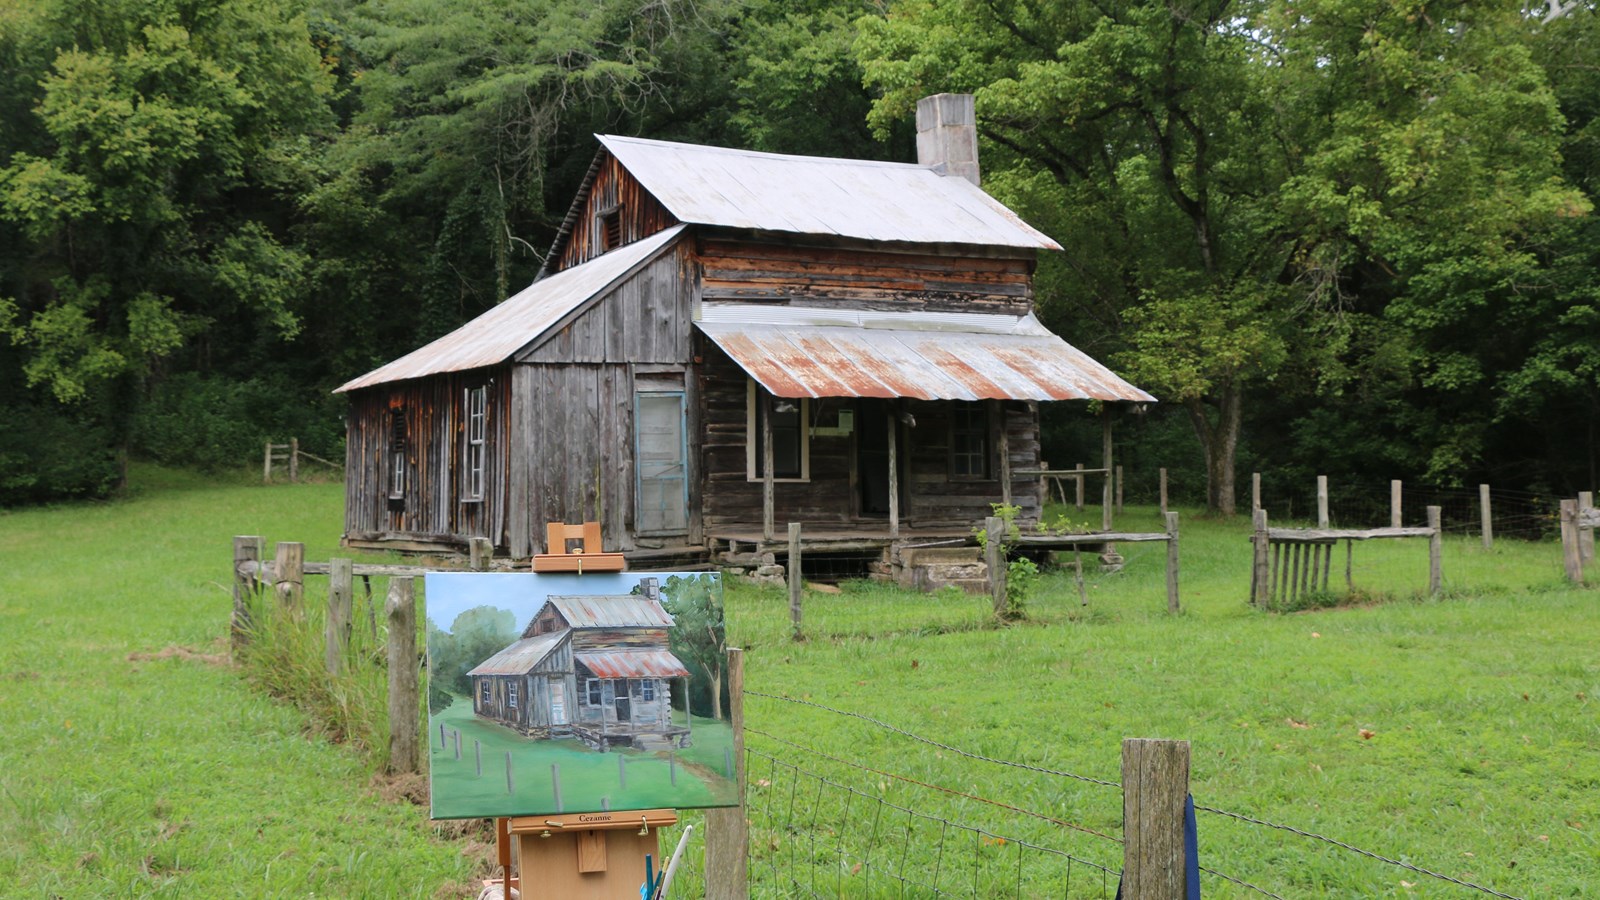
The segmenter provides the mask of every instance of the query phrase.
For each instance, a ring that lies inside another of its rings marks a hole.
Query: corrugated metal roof
[[[766,304],[707,304],[697,326],[770,393],[782,397],[865,397],[968,400],[989,399],[1151,401],[1155,399],[1044,328],[1031,314],[1022,316],[972,313],[890,312],[809,308]]]
[[[638,265],[653,257],[683,231],[681,224],[542,279],[454,331],[398,359],[338,387],[335,393],[445,372],[462,371],[501,363],[535,340],[567,314],[607,289]]]
[[[567,636],[568,632],[558,631],[519,640],[495,654],[468,672],[468,676],[481,675],[515,675],[526,674],[536,666]]]
[[[667,650],[625,650],[576,653],[573,658],[600,678],[659,678],[688,677],[689,673],[685,666]]]
[[[912,164],[786,155],[598,134],[599,140],[637,180],[680,221],[718,226],[914,243],[957,243],[1040,249],[1061,249],[1057,243],[1025,223],[1016,214],[961,177],[940,175],[929,167]]]
[[[671,627],[674,621],[659,602],[637,595],[595,596],[563,596],[553,595],[548,598],[571,628],[646,627]]]

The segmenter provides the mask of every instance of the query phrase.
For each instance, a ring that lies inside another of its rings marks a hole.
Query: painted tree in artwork
[[[515,617],[510,611],[490,606],[479,606],[464,611],[456,616],[448,632],[439,630],[430,619],[428,626],[428,643],[430,667],[430,705],[434,702],[432,685],[437,684],[441,689],[463,696],[470,696],[472,689],[471,680],[466,673],[516,640],[519,634]]]
[[[701,666],[711,678],[712,717],[722,718],[722,675],[727,653],[724,616],[719,581],[712,575],[670,576],[663,587],[663,607],[673,616],[675,624],[670,631],[670,649],[680,660]]]

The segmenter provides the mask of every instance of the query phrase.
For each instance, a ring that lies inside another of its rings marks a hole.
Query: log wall
[[[508,493],[506,479],[511,453],[510,420],[512,381],[505,366],[384,385],[351,393],[347,423],[345,536],[352,541],[405,540],[465,547],[472,536],[487,537],[498,547],[505,547]],[[486,453],[483,500],[465,501],[465,389],[487,385]],[[403,411],[407,481],[403,499],[389,499],[390,409]]]
[[[606,152],[585,201],[584,207],[573,224],[571,233],[561,250],[558,264],[551,271],[567,269],[600,255],[608,250],[603,235],[597,231],[597,217],[604,211],[618,207],[620,215],[621,244],[632,243],[679,223],[673,216]]]
[[[825,242],[795,238],[776,242],[770,237],[742,237],[726,232],[709,232],[698,241],[704,300],[783,301],[858,308],[1025,313],[1031,311],[1033,255],[990,255],[982,248],[952,248],[949,254],[930,254],[924,246],[917,252],[891,252],[882,245],[862,242]]]

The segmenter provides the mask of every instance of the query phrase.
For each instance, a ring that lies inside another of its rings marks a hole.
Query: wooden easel
[[[504,875],[504,897],[509,898],[514,883],[509,876],[514,840],[521,878],[519,887],[523,900],[638,900],[647,869],[646,856],[653,856],[656,870],[666,867],[659,848],[658,829],[678,823],[677,812],[670,809],[608,811],[502,818],[496,819],[497,856]],[[568,572],[578,574],[623,571],[625,561],[622,553],[603,553],[599,522],[577,524],[547,523],[547,553],[533,556],[532,569],[536,572]],[[581,547],[572,552],[567,549],[568,540],[581,540]]]
[[[658,871],[666,866],[659,849],[658,829],[678,823],[676,810],[658,809],[516,817],[498,820],[499,857],[507,865],[511,859],[510,839],[516,839],[523,900],[638,900],[646,875],[646,855],[653,856]]]
[[[604,553],[599,522],[590,521],[577,526],[556,522],[547,524],[547,553],[533,556],[531,569],[535,572],[572,572],[580,575],[586,572],[621,572],[626,562],[621,552]],[[574,551],[569,551],[566,544],[570,540],[581,540],[581,547]]]

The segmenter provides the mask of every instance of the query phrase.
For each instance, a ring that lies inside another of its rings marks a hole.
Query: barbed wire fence
[[[747,689],[742,694],[754,705],[765,705],[753,718],[797,724],[796,716],[820,716],[832,721],[827,734],[836,736],[843,722],[852,739],[844,747],[890,744],[895,768],[855,760],[836,738],[826,749],[816,746],[821,730],[802,739],[746,726],[747,817],[750,824],[752,897],[815,897],[1110,898],[1116,896],[1122,873],[1122,838],[1116,834],[1122,811],[1121,782],[970,750],[905,729],[879,718],[809,700]],[[1196,803],[1196,812],[1324,849],[1345,853],[1456,888],[1466,894],[1518,900],[1514,895],[1406,860],[1405,853],[1380,853],[1308,830]],[[1201,865],[1201,876],[1232,896],[1247,895],[1283,899],[1286,888],[1259,883],[1286,880],[1280,875],[1244,877]],[[1038,801],[1016,802],[987,795],[1017,785],[1006,774],[1043,781],[1022,792],[1057,800],[1041,810]],[[941,782],[960,777],[963,788]],[[1078,812],[1069,818],[1056,805]]]

